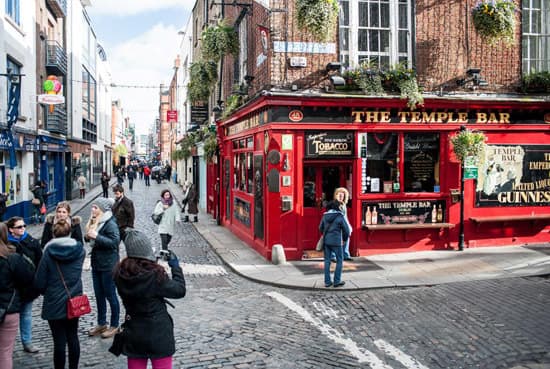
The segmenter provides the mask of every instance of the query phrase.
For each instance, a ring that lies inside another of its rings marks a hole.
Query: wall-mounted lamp
[[[337,75],[333,75],[329,77],[329,79],[333,87],[336,89],[344,87],[346,84],[345,79],[342,77]]]
[[[248,86],[250,86],[255,77],[251,75],[245,75],[244,78],[245,81]]]
[[[488,86],[488,84],[486,80],[482,79],[481,74],[480,76],[481,70],[481,68],[470,68],[466,71],[466,76],[467,74],[468,78],[458,79],[456,81],[457,85],[460,86],[464,86],[469,83],[472,83],[472,89],[476,89],[477,87],[481,87]]]
[[[326,71],[327,73],[333,71],[340,71],[341,69],[341,63],[337,62],[329,62],[326,66]]]

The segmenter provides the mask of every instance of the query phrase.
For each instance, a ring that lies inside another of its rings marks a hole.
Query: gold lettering
[[[352,111],[352,116],[354,120],[354,123],[358,123],[362,122],[362,117],[364,113],[359,111]]]
[[[369,123],[378,122],[378,112],[374,111],[367,111],[365,114],[365,123]]]
[[[487,121],[487,114],[485,113],[477,113],[477,123],[486,123]]]
[[[454,112],[450,112],[449,114],[448,112],[448,118],[447,123],[457,123],[458,121],[458,119],[453,120],[453,118]]]
[[[508,113],[500,113],[500,123],[502,124],[507,123],[509,124],[510,122],[509,117],[510,119],[510,114]]]
[[[427,123],[434,123],[435,121],[435,112],[432,112],[428,114],[427,112],[422,112],[422,120]]]
[[[400,118],[400,123],[407,123],[407,116],[410,114],[407,112],[403,112],[399,111],[398,114],[398,115]]]
[[[380,113],[380,122],[383,123],[389,123],[391,121],[390,116],[390,112],[388,111],[383,111],[381,112]]]
[[[437,123],[441,123],[445,121],[448,117],[448,114],[444,112],[438,112],[437,115]]]
[[[459,112],[458,115],[458,123],[467,123],[468,121],[468,113],[466,112]]]
[[[494,113],[490,113],[489,118],[487,122],[488,123],[498,123],[498,121],[496,117],[496,114]]]
[[[410,113],[411,117],[410,123],[420,123],[422,122],[421,117],[421,113],[419,112],[412,112]]]

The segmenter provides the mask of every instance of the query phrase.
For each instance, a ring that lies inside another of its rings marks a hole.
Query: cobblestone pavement
[[[177,307],[170,311],[174,319],[177,351],[174,358],[174,368],[360,368],[393,369],[412,368],[419,369],[454,368],[514,368],[550,369],[550,280],[545,278],[525,278],[449,284],[431,287],[344,292],[340,291],[303,291],[275,288],[246,280],[228,271],[210,247],[190,223],[182,223],[170,246],[177,254],[183,264],[188,290],[186,298],[172,301]],[[126,368],[125,356],[117,358],[106,351],[112,341],[87,337],[85,332],[96,323],[93,313],[80,320],[81,368]],[[52,368],[52,341],[47,323],[40,319],[41,298],[34,303],[34,342],[41,349],[39,354],[25,354],[17,338],[14,368]],[[150,214],[163,186],[152,183],[148,190],[137,180],[133,191],[126,194],[135,202],[137,213],[136,227],[149,233],[155,244],[161,245],[155,226],[150,219]],[[83,275],[86,292],[93,297],[91,274],[88,266]],[[88,206],[81,215],[87,218]]]

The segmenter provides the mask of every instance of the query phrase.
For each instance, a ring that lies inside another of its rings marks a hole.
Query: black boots
[[[194,217],[194,221],[193,219],[194,222],[198,222],[198,217],[196,214]]]
[[[184,220],[184,222],[189,222],[189,216],[187,215],[185,215]]]

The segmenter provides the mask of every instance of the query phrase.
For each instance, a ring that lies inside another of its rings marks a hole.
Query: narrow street
[[[550,362],[545,353],[550,350],[550,280],[545,278],[524,278],[450,284],[431,287],[344,292],[328,291],[305,291],[276,288],[251,282],[229,271],[191,223],[183,223],[171,245],[183,264],[188,290],[185,299],[172,301],[176,307],[170,311],[175,323],[177,352],[174,357],[174,368],[374,368],[378,369],[429,368],[509,368],[538,360]],[[86,331],[96,323],[94,312],[80,320],[81,368],[126,368],[126,357],[117,358],[108,352],[111,340],[87,337]],[[18,337],[14,356],[14,368],[52,368],[52,344],[48,324],[40,318],[41,298],[34,303],[34,343],[41,349],[37,355],[24,353]],[[150,216],[160,192],[167,185],[152,183],[148,189],[137,179],[133,191],[127,191],[127,196],[134,201],[137,216],[136,227],[150,234],[154,244],[160,245],[160,240]],[[88,261],[83,272],[85,291],[94,300]],[[88,205],[80,215],[87,221],[90,209]]]

